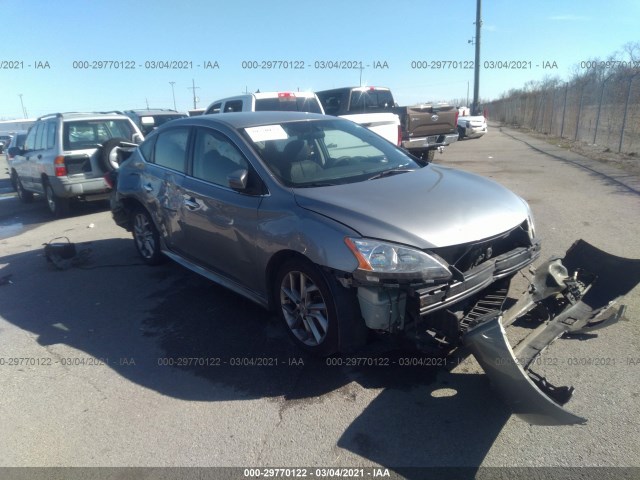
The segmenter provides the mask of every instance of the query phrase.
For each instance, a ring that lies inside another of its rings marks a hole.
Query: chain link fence
[[[541,133],[600,146],[614,152],[636,155],[640,155],[640,71],[632,71],[625,74],[618,73],[599,78],[585,77],[562,85],[545,88],[541,87],[530,91],[517,91],[503,98],[486,104],[489,119],[501,122],[505,124],[525,127]]]

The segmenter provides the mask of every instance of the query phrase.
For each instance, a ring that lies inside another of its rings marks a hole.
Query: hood
[[[440,166],[429,165],[415,171],[358,183],[324,187],[294,189],[296,201],[302,207],[333,219],[355,230],[362,236],[411,245],[422,249],[443,247],[477,241],[503,233],[515,227],[528,218],[528,208],[524,200],[498,183],[470,173]]]

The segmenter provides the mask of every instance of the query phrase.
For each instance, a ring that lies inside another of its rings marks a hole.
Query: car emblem
[[[488,247],[486,251],[486,259],[488,259],[492,257],[493,252],[492,247]]]
[[[440,117],[436,114],[435,114],[431,116],[432,121],[434,121],[434,122],[438,120],[439,118]]]

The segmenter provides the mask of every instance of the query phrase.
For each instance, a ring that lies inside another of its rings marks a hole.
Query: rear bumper
[[[487,127],[471,127],[465,129],[465,136],[469,138],[477,138],[483,136],[486,132],[487,134]]]
[[[55,193],[59,197],[64,198],[85,197],[92,200],[100,200],[109,198],[110,189],[103,177],[90,179],[82,178],[75,179],[72,177],[49,177],[48,179]]]
[[[416,138],[403,139],[401,143],[402,147],[408,150],[418,150],[433,149],[446,146],[458,141],[458,133],[451,133],[449,134],[445,134]]]

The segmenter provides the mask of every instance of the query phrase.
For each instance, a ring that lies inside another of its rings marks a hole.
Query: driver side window
[[[242,169],[248,170],[249,166],[247,160],[237,148],[227,137],[220,133],[212,130],[198,128],[195,141],[193,161],[193,177],[226,187],[229,187],[228,176],[232,173]]]

